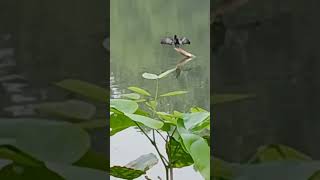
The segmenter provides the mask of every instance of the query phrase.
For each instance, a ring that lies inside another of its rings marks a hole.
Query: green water
[[[209,0],[199,1],[184,0],[164,1],[159,1],[137,0],[133,1],[115,0],[111,0],[111,28],[110,33],[111,37],[110,41],[111,55],[111,71],[115,77],[117,83],[120,87],[120,89],[124,89],[128,86],[138,86],[153,90],[155,84],[149,80],[144,80],[141,75],[144,71],[158,74],[173,67],[184,57],[179,54],[170,46],[160,45],[160,39],[166,36],[172,36],[175,34],[186,37],[191,40],[191,45],[183,46],[186,50],[197,56],[194,60],[187,64],[185,68],[188,71],[183,71],[180,77],[177,80],[174,74],[160,81],[160,93],[163,93],[175,90],[185,90],[189,91],[188,95],[175,98],[169,110],[173,108],[175,109],[184,110],[191,106],[196,105],[209,109],[209,77],[210,49],[209,8]]]
[[[192,43],[183,47],[186,50],[196,56],[192,61],[188,62],[180,76],[177,79],[174,72],[167,77],[160,80],[160,94],[177,90],[187,90],[188,94],[171,98],[163,101],[160,108],[164,111],[171,111],[173,110],[186,111],[193,106],[199,106],[209,110],[210,104],[209,91],[210,93],[210,40],[209,11],[210,5],[208,0],[197,1],[191,0],[181,0],[161,1],[139,0],[132,1],[118,0],[111,0],[110,30],[111,68],[111,73],[112,79],[111,86],[117,88],[111,88],[111,94],[122,93],[127,93],[126,87],[131,86],[137,86],[148,90],[154,94],[155,82],[141,78],[142,73],[146,72],[158,74],[176,66],[177,62],[181,60],[183,56],[179,54],[170,46],[160,44],[160,39],[167,36],[173,36],[174,34],[187,37]],[[131,130],[128,130],[111,137],[111,164],[115,164],[119,163],[123,165],[143,154],[142,152],[148,153],[150,144],[143,137]],[[177,179],[184,179],[188,178],[197,179],[201,179],[200,175],[194,171],[192,167],[189,167],[175,172]],[[164,177],[164,171],[160,163],[151,174],[151,178],[157,179],[157,175]],[[140,151],[141,147],[146,147]]]

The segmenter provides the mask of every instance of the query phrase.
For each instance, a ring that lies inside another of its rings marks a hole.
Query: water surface
[[[175,34],[186,37],[191,40],[191,45],[186,45],[183,48],[197,56],[184,67],[185,71],[177,79],[174,73],[165,78],[160,80],[159,94],[177,90],[187,90],[188,94],[164,100],[159,110],[170,112],[174,110],[185,112],[191,107],[195,106],[199,106],[208,110],[210,101],[209,94],[209,64],[210,46],[209,11],[210,5],[208,0],[200,1],[185,0],[163,1],[135,0],[136,1],[111,0],[111,29],[110,33],[111,65],[111,94],[113,98],[118,98],[121,93],[129,93],[126,89],[129,86],[137,86],[149,90],[153,95],[155,90],[155,82],[141,78],[142,73],[146,72],[158,74],[176,66],[176,63],[184,57],[179,54],[170,46],[160,45],[160,39],[166,36],[172,36]],[[136,132],[135,128],[130,128],[111,137],[111,165],[124,165],[134,159],[144,154],[152,152],[156,153],[152,146],[142,134]],[[202,179],[198,173],[194,172],[193,167],[187,167],[179,170],[175,170],[175,179]],[[153,179],[157,179],[158,175],[165,178],[162,164],[160,163],[150,171],[148,175]]]

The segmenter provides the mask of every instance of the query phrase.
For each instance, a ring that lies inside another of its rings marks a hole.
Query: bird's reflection
[[[176,78],[177,78],[179,77],[184,66],[184,65],[193,59],[193,57],[185,57],[179,61],[178,62],[176,66]]]

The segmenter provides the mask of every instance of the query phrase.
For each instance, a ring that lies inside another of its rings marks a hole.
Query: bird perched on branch
[[[160,40],[162,41],[160,43],[162,44],[173,45],[177,48],[178,48],[183,45],[187,44],[191,44],[190,40],[185,37],[182,37],[178,38],[177,35],[173,35],[175,36],[173,38],[169,37],[166,37]]]

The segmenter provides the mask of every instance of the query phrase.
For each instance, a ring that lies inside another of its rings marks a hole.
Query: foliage
[[[37,110],[44,118],[5,118],[0,119],[0,179],[25,179],[72,180],[84,180],[91,179],[101,180],[105,179],[107,170],[109,170],[108,160],[105,155],[94,152],[91,148],[90,136],[87,131],[93,128],[106,128],[106,123],[105,118],[101,119],[97,119],[96,106],[92,103],[74,99],[60,102],[47,102],[36,105]],[[57,83],[56,85],[69,91],[98,103],[106,100],[109,96],[109,91],[92,84],[78,80],[69,79]]]
[[[304,154],[287,146],[279,144],[271,144],[259,147],[257,151],[248,162],[239,164],[240,163],[232,163],[226,162],[217,158],[213,158],[213,167],[211,176],[216,180],[240,180],[259,179],[263,180],[272,179],[310,180],[315,180],[319,178],[320,166],[320,162],[318,161],[311,160],[311,158]]]
[[[127,96],[121,96],[126,99],[111,99],[110,110],[112,112],[110,120],[110,135],[113,135],[118,132],[132,126],[137,126],[149,140],[151,144],[156,148],[160,159],[166,169],[166,179],[173,179],[172,169],[193,165],[205,179],[210,180],[210,151],[208,143],[201,135],[199,132],[210,129],[210,113],[200,108],[192,108],[188,113],[166,112],[159,111],[162,98],[168,98],[173,96],[183,95],[189,93],[186,91],[176,91],[159,94],[159,81],[175,70],[176,69],[171,69],[159,75],[148,73],[143,73],[143,78],[155,81],[156,85],[156,90],[154,94],[151,94],[150,92],[139,87],[129,87],[128,89],[135,93],[139,94],[140,96],[135,95],[135,98]],[[166,143],[166,156],[159,152],[154,133],[158,133]],[[110,168],[118,172],[127,169],[128,173],[131,171],[128,167],[122,168],[115,166]],[[146,127],[151,129],[152,137],[145,130]],[[146,99],[143,102],[135,101],[140,99]],[[138,112],[147,112],[143,114]],[[114,175],[119,177],[119,174]]]

